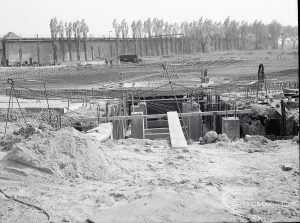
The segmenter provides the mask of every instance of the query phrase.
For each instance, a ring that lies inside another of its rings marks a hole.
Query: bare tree
[[[152,22],[153,28],[153,32],[155,36],[154,41],[155,39],[155,44],[157,55],[158,56],[160,55],[159,44],[160,41],[157,41],[161,39],[161,21],[159,19],[155,18],[154,18]]]
[[[40,49],[39,38],[37,34],[36,41],[36,47],[37,55],[38,63],[40,66]]]
[[[163,31],[166,37],[165,38],[166,54],[167,55],[169,55],[169,46],[171,35],[171,25],[167,22],[166,21],[164,25],[164,29]]]
[[[283,49],[284,48],[285,40],[290,37],[293,36],[293,27],[289,25],[290,26],[285,26],[282,28],[281,37],[281,49]]]
[[[298,42],[298,27],[296,26],[294,26],[291,31],[291,33],[290,38],[293,43],[293,49],[297,48],[296,47],[296,43]]]
[[[84,52],[86,62],[88,60],[87,55],[87,43],[89,28],[85,22],[85,21],[83,18],[80,24],[80,29],[83,35],[83,42]]]
[[[68,44],[67,44],[68,46],[69,60],[72,61],[72,33],[73,27],[72,29],[72,24],[70,21],[69,23],[65,22],[65,30]]]
[[[164,49],[163,39],[164,29],[164,21],[165,20],[161,19],[159,20],[158,21],[158,31],[160,43],[161,53],[161,55],[164,55],[165,54]]]
[[[144,33],[143,24],[142,20],[138,20],[136,23],[136,33],[139,40],[139,47],[140,55],[143,56],[142,38]]]
[[[51,19],[50,24],[50,29],[52,42],[53,54],[53,60],[54,64],[57,64],[58,59],[57,52],[57,43],[56,45],[57,40],[58,28],[58,23],[56,18],[52,18],[54,19]]]
[[[230,17],[227,17],[224,22],[223,25],[223,30],[226,47],[226,50],[230,50],[230,32],[229,28],[230,24]]]
[[[121,23],[121,27],[122,39],[122,54],[126,54],[126,42],[127,44],[127,49],[128,47],[127,39],[126,39],[128,35],[128,25],[125,19],[123,19]]]
[[[212,28],[212,21],[210,20],[205,20],[205,21],[201,23],[200,20],[199,29],[197,29],[202,31],[199,31],[199,37],[203,53],[206,52],[207,45],[209,41],[209,37],[211,36]]]
[[[229,28],[230,44],[230,49],[234,49],[235,50],[239,49],[239,38],[240,36],[239,23],[234,20],[231,20],[230,23]]]
[[[148,36],[148,46],[150,46],[150,52],[152,55],[153,56],[154,56],[154,52],[153,48],[152,37],[151,38],[152,34],[152,22],[150,18],[148,18],[144,23],[144,27],[146,32]]]
[[[188,22],[182,22],[180,26],[181,33],[183,33],[184,37],[185,53],[190,53],[191,49],[191,41],[190,43],[191,37],[190,26]],[[173,53],[177,53],[176,50],[176,45],[175,47],[176,42],[175,35],[173,35],[177,33],[176,29],[176,25],[178,24],[174,23],[176,24],[172,24],[171,29],[172,38],[171,39],[171,52]]]
[[[137,53],[137,46],[136,42],[137,32],[137,26],[135,21],[133,21],[131,25],[132,33],[133,40],[134,44],[134,51],[136,55]]]
[[[252,30],[254,37],[254,48],[257,49],[262,49],[266,47],[268,40],[267,42],[268,36],[268,30],[266,26],[260,21],[255,20],[255,21],[252,25]]]
[[[248,45],[247,42],[247,38],[249,30],[249,26],[247,22],[243,21],[242,22],[240,27],[241,39],[241,49],[243,49],[244,50],[248,48],[247,45]]]
[[[90,39],[91,45],[90,44],[91,55],[91,59],[94,60],[94,41],[93,43],[94,40],[92,35],[90,35]]]
[[[278,40],[279,40],[282,28],[281,24],[275,20],[273,20],[268,26],[268,30],[270,34],[271,41],[271,45],[273,49],[277,49],[278,47]]]
[[[59,23],[59,24],[57,28],[58,28],[59,38],[59,44],[61,49],[62,55],[62,60],[65,61],[65,51],[64,40],[64,36],[65,28],[63,24],[62,19]]]
[[[133,41],[134,43],[130,48],[128,42],[128,27],[126,22],[123,18],[121,25],[117,24],[115,20],[112,26],[122,32],[123,48],[122,50],[125,54],[127,41],[127,51],[133,50],[136,54],[139,51],[142,55],[142,47],[144,41],[146,55],[162,55],[172,53],[177,54],[184,50],[185,53],[198,52],[205,52],[210,49],[217,50],[235,50],[258,49],[265,49],[269,47],[278,48],[278,41],[280,36],[283,48],[286,39],[289,38],[293,43],[294,48],[298,40],[298,35],[297,27],[285,26],[282,30],[280,23],[273,21],[267,25],[257,20],[251,24],[244,21],[240,22],[227,17],[223,22],[214,22],[209,19],[201,19],[188,22],[182,22],[180,26],[176,23],[170,24],[161,19],[155,18],[153,19],[149,18],[145,21],[140,20],[132,22],[131,26]],[[139,49],[138,51],[137,41],[139,37]],[[180,39],[178,34],[180,31],[182,35]]]
[[[119,42],[121,29],[121,25],[117,23],[116,19],[115,18],[112,24],[115,32],[116,44],[116,52],[118,58],[119,55]]]
[[[77,56],[77,61],[80,61],[81,59],[80,44],[82,32],[81,25],[81,21],[80,23],[77,19],[77,21],[73,22],[73,30],[76,48]]]
[[[174,35],[174,43],[175,53],[178,54],[178,46],[177,41],[178,43],[177,39],[178,39],[176,35]],[[173,30],[173,34],[178,34],[179,30],[180,29],[178,24],[176,23],[174,23]]]

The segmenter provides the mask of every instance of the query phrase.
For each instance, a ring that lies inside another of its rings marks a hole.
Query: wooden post
[[[249,96],[249,86],[247,89],[246,97],[248,100]]]
[[[61,114],[59,112],[58,117],[59,115],[58,120],[59,128],[63,127],[62,126],[61,118]]]
[[[139,103],[139,105],[140,110],[137,111],[142,111],[144,115],[147,115],[147,106],[146,102],[143,102]],[[147,120],[145,117],[144,124],[145,128],[147,128]]]
[[[220,95],[215,95],[215,100],[217,104],[217,105],[216,108],[217,106],[217,111],[220,111]]]
[[[203,126],[202,123],[203,125],[202,120],[202,115],[199,115],[199,136],[202,137],[203,135]]]
[[[217,131],[217,112],[214,111],[213,114],[213,129],[216,133]]]
[[[191,117],[186,117],[182,118],[185,124],[186,125],[182,127],[186,129],[184,130],[189,132],[189,136],[192,137],[191,134],[190,118]],[[191,104],[187,102],[186,103],[182,103],[182,113],[188,113],[190,112]]]
[[[106,102],[106,118],[108,119],[109,115],[108,112],[109,114],[108,104],[107,100]],[[107,121],[108,123],[108,120]]]
[[[97,120],[98,118],[97,123],[100,124],[100,106],[101,105],[97,104]]]
[[[287,131],[286,130],[286,117],[285,108],[285,104],[283,100],[281,100],[281,110],[282,116],[281,114],[282,120],[282,135],[285,136],[286,136]]]

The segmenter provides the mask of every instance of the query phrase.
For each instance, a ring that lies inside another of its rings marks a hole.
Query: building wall
[[[20,61],[19,52],[20,45],[22,50],[22,64],[27,60],[28,64],[31,57],[33,62],[38,62],[37,43],[35,39],[22,39],[20,43],[20,40],[14,40],[10,39],[5,41],[5,45],[6,59],[8,59],[10,65],[14,65]],[[110,58],[112,53],[113,58],[117,57],[117,53],[116,40],[112,39],[105,39],[97,38],[99,39],[87,40],[87,61],[92,60],[92,49],[93,47],[94,60],[98,58]],[[151,52],[147,38],[140,41],[136,41],[136,52],[139,56],[148,56],[157,55],[157,47],[159,50],[158,54],[162,55],[161,51],[161,47],[159,41],[152,40],[153,46],[153,53]],[[52,43],[51,39],[42,39],[39,41],[40,55],[40,63],[53,63],[53,52]],[[128,39],[125,41],[119,40],[119,46],[118,55],[125,54],[135,54],[134,40]],[[65,61],[70,61],[70,56],[69,56],[67,40],[63,40],[62,42],[57,41],[56,46],[57,44],[58,63],[63,61],[62,45],[64,47]],[[72,61],[77,61],[77,57],[75,41],[72,39],[71,48]],[[85,61],[84,46],[83,39],[80,43],[80,55],[81,61]],[[170,45],[167,41],[163,41],[163,45],[164,55],[166,55],[166,44],[168,44],[169,54],[171,49]],[[140,42],[142,46],[142,50],[140,50]],[[146,45],[148,45],[148,50],[146,50]],[[148,54],[146,55],[146,51]]]
[[[4,50],[0,49],[0,65],[3,60],[3,51]]]

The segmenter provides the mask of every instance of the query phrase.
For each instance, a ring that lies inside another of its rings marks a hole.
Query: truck
[[[139,56],[134,54],[132,55],[120,55],[119,58],[120,62],[125,62],[138,63],[142,62],[142,59],[138,57]]]

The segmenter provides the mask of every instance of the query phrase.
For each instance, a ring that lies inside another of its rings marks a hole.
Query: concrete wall
[[[118,55],[125,54],[135,54],[135,52],[140,56],[162,55],[161,45],[158,39],[153,39],[152,42],[152,52],[148,40],[149,39],[136,40],[136,52],[135,50],[134,43],[133,39],[128,39],[123,42],[120,38],[119,42]],[[92,51],[91,46],[93,48],[94,61],[97,57],[104,58],[110,58],[112,53],[112,57],[117,58],[117,45],[116,40],[112,39],[97,38],[92,40],[89,39],[87,42],[87,61],[92,60]],[[33,62],[38,62],[37,43],[35,39],[21,39],[22,57],[22,64],[32,58]],[[14,65],[20,61],[19,56],[20,40],[15,39],[10,39],[8,40],[4,40],[5,52],[6,59],[8,59],[10,65]],[[40,62],[43,63],[53,63],[53,51],[51,39],[47,37],[47,39],[39,39],[40,55]],[[63,40],[61,45],[59,41],[57,41],[58,57],[58,62],[63,62],[62,49],[62,44],[65,50],[65,61],[70,61],[70,57],[68,51],[68,47],[67,40]],[[163,39],[163,55],[171,54],[171,42]],[[72,39],[71,48],[71,53],[73,61],[77,61],[77,57],[75,41]],[[83,40],[81,41],[80,48],[80,53],[81,61],[85,61],[84,48]],[[180,40],[177,40],[177,47],[173,47],[173,53],[180,51],[180,47],[179,46]],[[168,54],[167,51],[167,47],[168,49]]]
[[[1,61],[3,60],[3,51],[4,50],[0,49],[0,63],[1,65]]]

